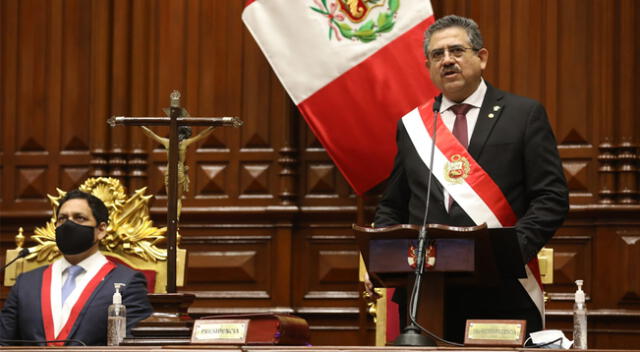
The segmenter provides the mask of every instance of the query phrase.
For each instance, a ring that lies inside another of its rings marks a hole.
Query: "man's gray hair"
[[[449,15],[435,21],[425,32],[424,39],[424,51],[426,57],[432,35],[438,31],[452,27],[458,27],[462,28],[466,31],[473,49],[478,50],[484,47],[483,44],[483,39],[478,24],[472,19],[454,15]]]

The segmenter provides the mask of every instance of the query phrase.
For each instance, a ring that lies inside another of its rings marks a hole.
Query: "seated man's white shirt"
[[[467,144],[469,144],[471,138],[478,118],[481,106],[487,91],[487,86],[483,79],[479,85],[475,92],[465,99],[461,104],[468,104],[473,107],[466,113],[467,127],[467,135],[468,137]],[[447,128],[452,132],[456,117],[454,112],[449,109],[453,106],[458,104],[448,99],[443,95],[440,111],[441,116],[444,123]],[[444,197],[444,203],[445,207],[449,212],[449,200],[450,196],[446,189],[443,189]]]
[[[52,266],[51,288],[50,293],[51,307],[54,329],[54,336],[57,336],[65,325],[69,317],[71,310],[79,298],[82,292],[90,281],[108,260],[100,251],[98,251],[77,264],[85,270],[76,277],[76,285],[74,289],[67,298],[64,304],[61,304],[61,294],[62,286],[66,279],[67,275],[66,269],[72,265],[63,257],[55,261]]]

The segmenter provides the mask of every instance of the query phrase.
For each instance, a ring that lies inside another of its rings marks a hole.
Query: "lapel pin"
[[[500,110],[500,106],[495,106],[494,105],[493,110],[496,111]]]
[[[493,113],[489,113],[491,114],[488,114],[489,119],[490,118],[494,118],[494,114]]]

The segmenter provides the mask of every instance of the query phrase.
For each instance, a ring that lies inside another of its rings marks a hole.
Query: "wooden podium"
[[[503,277],[526,277],[516,234],[514,228],[487,229],[486,224],[470,227],[457,227],[435,224],[429,224],[427,234],[428,238],[435,247],[435,262],[433,268],[426,270],[423,279],[417,319],[422,326],[439,336],[443,336],[444,300],[445,285],[449,282],[460,282],[476,285],[498,285]],[[410,245],[417,247],[419,226],[404,224],[381,228],[362,227],[354,224],[352,227],[356,234],[358,245],[371,279],[376,287],[407,287],[409,292],[413,284],[415,270],[408,264],[408,254]]]

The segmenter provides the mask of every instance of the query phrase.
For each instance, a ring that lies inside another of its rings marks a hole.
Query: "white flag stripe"
[[[261,48],[275,72],[296,105],[303,101],[318,90],[364,60],[408,30],[432,15],[432,9],[429,1],[421,0],[401,0],[399,9],[395,17],[396,22],[392,30],[379,36],[375,41],[365,43],[344,38],[340,41],[328,38],[329,28],[329,21],[327,17],[310,9],[318,5],[312,0],[256,0],[247,6],[242,14],[242,19]]]

